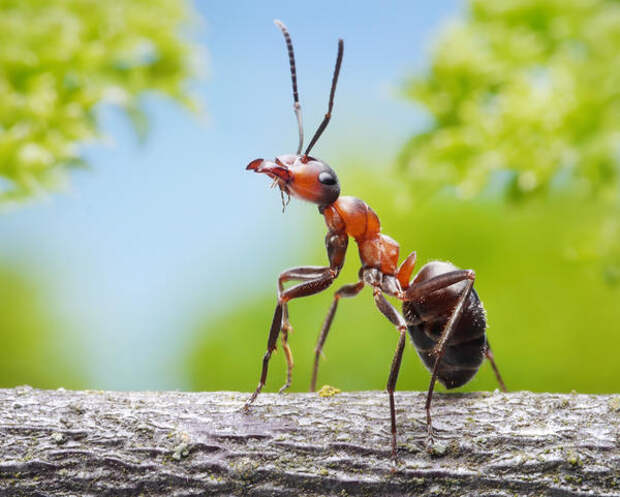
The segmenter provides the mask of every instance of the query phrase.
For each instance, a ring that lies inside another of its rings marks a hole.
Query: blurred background
[[[288,25],[294,42],[307,140],[325,114],[338,37],[345,39],[345,51],[332,122],[312,152],[337,170],[344,194],[362,197],[379,215],[384,231],[401,243],[401,257],[416,249],[419,263],[438,258],[477,271],[476,287],[487,309],[490,341],[509,390],[618,392],[620,379],[620,3],[612,0],[489,0],[375,3],[314,1],[312,5],[283,2],[193,2],[178,0],[100,2],[93,0],[1,0],[0,9],[0,387],[26,384],[43,387],[115,389],[254,390],[274,309],[277,274],[289,266],[325,264],[324,225],[314,206],[293,200],[283,215],[279,195],[265,178],[243,171],[249,160],[294,152],[297,142],[288,61],[282,35],[272,22],[277,17]],[[398,335],[377,311],[367,288],[356,299],[342,301],[324,351],[318,382],[347,390],[384,388]],[[296,361],[292,391],[307,391],[315,341],[337,285],[355,281],[360,260],[352,243],[345,268],[333,289],[289,305],[294,332],[289,341]],[[408,344],[397,388],[426,389],[429,376]],[[266,391],[275,391],[286,379],[282,353],[273,356]],[[497,388],[490,367],[486,363],[465,391]]]

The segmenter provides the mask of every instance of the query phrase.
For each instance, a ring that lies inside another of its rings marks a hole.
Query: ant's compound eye
[[[335,185],[337,182],[336,178],[329,172],[325,171],[324,171],[319,174],[318,179],[320,183],[327,185]]]

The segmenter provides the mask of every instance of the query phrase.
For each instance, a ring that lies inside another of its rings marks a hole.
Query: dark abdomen
[[[448,389],[459,387],[471,380],[478,370],[484,359],[486,321],[484,309],[476,292],[472,288],[462,315],[447,345],[438,370],[438,380]],[[431,352],[438,342],[448,320],[466,283],[460,282],[403,304],[403,313],[407,323],[410,336],[418,354],[429,371],[433,371],[435,359]],[[459,269],[450,263],[434,261],[425,265],[415,277],[414,283],[420,283],[441,274]]]

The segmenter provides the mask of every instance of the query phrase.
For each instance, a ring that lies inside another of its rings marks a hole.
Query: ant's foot
[[[396,450],[393,450],[392,453],[392,467],[391,472],[393,473],[397,471],[397,466],[399,466],[401,462]]]
[[[242,409],[243,412],[247,414],[249,411],[259,392],[259,390],[257,390],[251,395],[245,403]]]
[[[448,445],[440,441],[436,443],[435,442],[432,431],[431,429],[427,435],[426,446],[426,450],[428,454],[432,457],[444,457],[448,450]]]
[[[431,455],[434,451],[434,443],[435,445],[434,435],[432,427],[432,425],[428,425],[427,428],[426,447],[426,451]]]
[[[288,388],[290,387],[291,383],[292,382],[288,381],[279,389],[278,393],[281,394],[285,393]]]
[[[391,453],[393,463],[392,472],[395,472],[397,466],[400,462],[398,455],[397,442],[396,433],[392,432],[391,446],[392,448],[392,455]]]

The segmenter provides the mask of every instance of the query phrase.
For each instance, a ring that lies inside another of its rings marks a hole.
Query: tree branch
[[[247,495],[258,496],[341,495],[486,495],[620,496],[620,396],[600,395],[511,393],[435,394],[433,409],[437,440],[433,455],[424,450],[425,433],[424,392],[396,392],[400,462],[395,466],[391,460],[388,400],[384,392],[345,393],[323,398],[315,394],[261,394],[249,415],[240,411],[247,394],[223,392],[218,393],[50,391],[21,388],[0,390],[0,496],[151,496]]]

